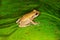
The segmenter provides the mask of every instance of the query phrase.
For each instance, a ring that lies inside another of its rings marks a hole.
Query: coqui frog
[[[38,24],[32,20],[37,17],[39,15],[39,11],[35,10],[31,11],[31,12],[24,15],[15,22],[20,26],[18,27],[25,27],[29,24],[32,23],[34,25]]]

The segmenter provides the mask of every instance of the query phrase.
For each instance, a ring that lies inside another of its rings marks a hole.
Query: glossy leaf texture
[[[60,0],[0,0],[0,40],[60,40]],[[16,25],[16,20],[23,15],[27,13],[33,11],[31,10],[35,10],[34,9],[39,11],[40,13],[40,15],[35,19],[33,20],[39,23],[36,25],[32,25],[31,23],[31,25],[24,28],[19,28],[17,24]]]

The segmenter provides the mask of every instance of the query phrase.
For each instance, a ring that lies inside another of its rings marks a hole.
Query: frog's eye
[[[38,15],[38,13],[34,14],[37,15]]]

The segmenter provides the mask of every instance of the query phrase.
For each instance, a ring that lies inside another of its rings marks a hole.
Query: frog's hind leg
[[[24,22],[20,22],[19,27],[26,27],[26,24]]]
[[[25,27],[29,26],[30,22],[28,20],[20,23],[20,27]]]

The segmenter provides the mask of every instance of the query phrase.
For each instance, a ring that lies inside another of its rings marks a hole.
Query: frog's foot
[[[39,23],[35,22],[34,21],[33,25],[37,25]]]
[[[27,27],[29,25],[19,25],[19,27]]]
[[[39,23],[35,22],[34,21],[34,25],[37,25]]]

